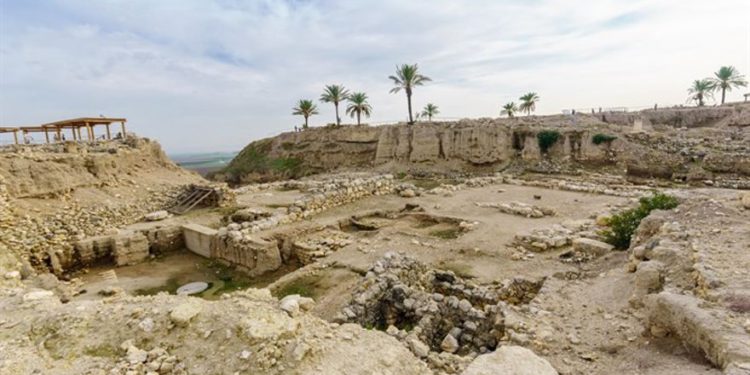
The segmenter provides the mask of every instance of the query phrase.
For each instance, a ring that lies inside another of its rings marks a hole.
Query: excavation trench
[[[541,289],[545,279],[533,280],[515,278],[496,285],[476,285],[457,276],[451,271],[432,269],[410,257],[390,253],[371,268],[353,294],[351,303],[344,308],[337,318],[342,321],[355,322],[365,327],[384,330],[408,342],[417,339],[436,352],[444,351],[461,355],[494,350],[505,335],[504,315],[509,304],[517,305],[529,303]]]

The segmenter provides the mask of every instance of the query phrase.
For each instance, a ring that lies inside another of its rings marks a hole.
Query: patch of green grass
[[[610,143],[616,139],[617,139],[617,137],[612,135],[608,135],[600,133],[598,133],[593,136],[592,141],[595,145],[599,145],[605,143]]]
[[[228,166],[219,172],[225,174],[231,181],[238,182],[243,176],[254,173],[261,174],[281,174],[283,177],[294,178],[304,175],[303,160],[295,157],[288,157],[274,158],[269,156],[273,145],[271,139],[264,139],[252,143],[247,146],[232,160]],[[288,151],[294,148],[294,144],[289,145],[289,141],[281,144],[280,148],[284,150]]]
[[[436,225],[439,224],[437,221],[427,220],[420,220],[413,226],[416,228],[428,228]]]
[[[101,344],[96,346],[90,347],[86,347],[84,350],[84,354],[89,356],[105,358],[115,358],[120,356],[120,350],[112,345],[106,344]]]
[[[324,287],[322,284],[322,277],[315,275],[308,275],[293,280],[285,284],[280,288],[274,291],[274,295],[279,298],[282,298],[289,295],[297,294],[304,297],[317,298]]]
[[[619,249],[623,250],[629,248],[633,235],[637,229],[641,221],[653,211],[657,209],[666,210],[675,208],[679,203],[675,197],[661,193],[655,193],[654,195],[640,199],[638,207],[624,211],[612,216],[608,221],[608,228],[600,232],[607,242]]]
[[[432,236],[447,240],[452,239],[456,239],[459,237],[460,233],[460,229],[458,228],[451,228],[449,229],[435,230],[428,233]]]
[[[272,209],[285,208],[289,207],[289,205],[287,204],[266,204],[265,206]]]
[[[561,138],[561,134],[557,131],[540,131],[537,135],[538,144],[540,148],[541,152],[546,154],[551,147]]]
[[[180,287],[180,283],[178,281],[176,277],[172,277],[167,280],[165,284],[150,288],[146,288],[138,289],[133,293],[138,296],[146,296],[155,295],[161,292],[167,292],[171,294],[175,294],[177,289]]]

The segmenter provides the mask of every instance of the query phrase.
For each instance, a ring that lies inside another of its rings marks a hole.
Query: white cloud
[[[299,98],[317,99],[324,83],[341,83],[353,90],[368,92],[375,110],[372,123],[406,118],[404,94],[390,95],[387,77],[398,63],[415,62],[435,81],[415,91],[415,106],[420,107],[429,101],[438,104],[444,117],[495,116],[501,104],[531,90],[543,97],[537,111],[554,114],[565,108],[683,104],[690,81],[709,75],[721,65],[731,64],[750,74],[750,3],[740,0],[701,1],[697,0],[577,1],[564,0],[443,2],[439,1],[273,1],[96,1],[0,2],[0,124],[34,124],[72,116],[105,114],[129,117],[133,130],[158,139],[171,151],[239,149],[250,140],[287,130],[302,121],[290,115],[290,109]],[[320,103],[322,114],[312,121],[314,125],[333,121],[333,109]],[[737,100],[741,93],[735,92],[729,97]]]

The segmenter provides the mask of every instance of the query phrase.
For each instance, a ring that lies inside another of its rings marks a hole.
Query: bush
[[[618,138],[615,136],[598,133],[593,136],[592,141],[595,145],[599,145],[603,143],[610,143],[616,139]]]
[[[537,138],[540,149],[543,153],[547,153],[548,149],[554,145],[558,141],[561,136],[560,132],[554,131],[542,131],[537,134]]]
[[[633,235],[642,220],[649,215],[652,211],[657,209],[666,210],[675,208],[679,203],[675,197],[661,193],[655,193],[654,195],[640,199],[638,207],[624,211],[611,217],[608,221],[608,229],[601,232],[607,242],[619,249],[628,249]]]

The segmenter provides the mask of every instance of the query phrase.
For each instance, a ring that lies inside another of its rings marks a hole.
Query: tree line
[[[721,104],[725,103],[726,92],[736,88],[747,86],[747,82],[741,74],[732,66],[722,66],[718,71],[714,73],[714,77],[695,80],[688,90],[689,96],[688,100],[697,102],[698,107],[705,105],[705,100],[713,97],[714,92],[721,91]],[[339,104],[346,102],[345,114],[357,119],[357,125],[361,125],[361,117],[371,117],[373,109],[369,103],[367,94],[363,92],[350,92],[342,84],[326,85],[319,100],[324,103],[330,103],[334,104],[336,119],[335,124],[340,127]],[[403,64],[396,67],[396,74],[388,77],[394,85],[390,93],[404,92],[407,100],[408,118],[408,124],[414,124],[415,120],[412,109],[412,96],[415,88],[431,81],[430,77],[420,74],[418,64]],[[533,91],[519,97],[519,104],[509,102],[502,106],[500,114],[512,118],[519,112],[531,115],[540,99],[539,95]],[[319,114],[317,105],[310,99],[301,99],[291,114],[303,116],[304,120],[303,128],[307,128],[309,117]],[[439,114],[439,107],[429,102],[421,112],[417,114],[415,118],[426,117],[431,122],[433,117]]]
[[[746,87],[748,83],[735,67],[731,66],[722,66],[718,71],[714,73],[714,77],[695,80],[688,89],[689,97],[687,102],[696,102],[698,106],[704,106],[707,99],[713,99],[714,92],[721,91],[721,104],[725,104],[726,92],[735,88]]]

